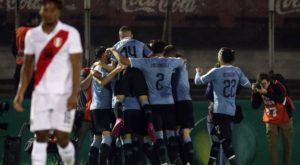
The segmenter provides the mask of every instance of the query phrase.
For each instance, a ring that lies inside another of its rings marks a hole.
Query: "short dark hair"
[[[119,31],[124,32],[132,32],[132,29],[128,26],[122,26],[119,30]]]
[[[230,63],[234,61],[235,59],[235,52],[234,50],[227,47],[222,47],[219,52],[220,52],[222,59],[225,63]]]
[[[261,82],[263,80],[271,81],[271,76],[269,74],[265,73],[259,73],[257,77],[257,82]]]
[[[166,47],[165,45],[164,52],[166,54],[167,54],[171,52],[177,52],[177,48],[173,45],[167,45]]]
[[[104,46],[99,46],[95,48],[95,56],[94,54],[95,59],[98,59],[102,57],[103,53],[105,53],[105,52],[107,48]]]
[[[40,2],[41,6],[44,6],[48,3],[54,3],[59,10],[62,10],[63,6],[63,4],[62,0],[41,0]]]
[[[152,44],[151,48],[154,54],[159,53],[163,53],[164,51],[164,49],[166,45],[164,41],[160,40],[154,40]]]

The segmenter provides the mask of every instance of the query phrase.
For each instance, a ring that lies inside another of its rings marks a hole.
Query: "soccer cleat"
[[[156,133],[154,129],[154,126],[152,122],[149,122],[147,125],[147,131],[150,138],[154,143],[156,140]]]
[[[121,118],[117,118],[114,126],[111,133],[113,137],[118,137],[119,135],[120,130],[124,125],[124,120]]]

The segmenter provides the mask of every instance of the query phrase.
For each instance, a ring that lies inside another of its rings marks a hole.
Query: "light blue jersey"
[[[175,86],[172,87],[174,88],[173,93],[174,99],[175,101],[192,100],[190,94],[190,87],[188,73],[187,66],[185,63],[185,65],[176,69],[174,75],[173,73],[174,79],[171,80],[175,82],[171,83]]]
[[[152,53],[152,52],[148,47],[147,45],[142,42],[139,41],[128,37],[126,37],[114,45],[113,48],[115,48],[119,53],[128,58],[138,58],[149,57]],[[112,60],[116,61],[116,60],[113,55]]]
[[[111,89],[110,84],[103,86],[98,83],[95,77],[93,77],[92,84],[92,101],[90,109],[92,110],[99,109],[109,109],[113,107],[111,105],[112,101],[112,93]],[[96,66],[93,70],[97,71],[102,74],[103,77],[107,75],[109,73],[101,67],[100,66]]]
[[[131,62],[131,67],[134,67],[139,69],[143,72],[148,86],[149,92],[149,98],[150,104],[174,104],[174,101],[172,93],[171,77],[174,70],[176,68],[182,67],[184,65],[184,61],[182,59],[176,58],[175,58],[153,57],[155,58],[129,58]]]
[[[125,98],[123,102],[123,106],[124,110],[140,110],[141,108],[138,100],[137,97],[133,97],[129,96]]]
[[[205,84],[209,82],[212,82],[214,87],[213,93],[214,97],[214,105],[213,112],[216,113],[226,114],[234,117],[236,108],[235,103],[236,93],[237,87],[239,84],[244,87],[250,88],[251,84],[247,77],[246,77],[240,69],[240,68],[230,65],[223,65],[219,68],[215,68],[211,69],[208,73],[202,76],[201,77],[200,73],[196,73],[195,79],[195,83],[196,85]]]

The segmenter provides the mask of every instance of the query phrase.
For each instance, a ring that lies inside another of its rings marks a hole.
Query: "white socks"
[[[32,165],[46,165],[47,159],[47,149],[48,143],[46,142],[38,142],[35,140],[33,144],[32,154],[31,155]]]
[[[67,146],[64,148],[63,148],[58,145],[57,145],[59,153],[64,164],[65,165],[74,165],[75,161],[75,150],[74,146],[70,141]]]

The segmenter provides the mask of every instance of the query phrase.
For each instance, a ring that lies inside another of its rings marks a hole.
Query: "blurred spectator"
[[[38,25],[39,21],[39,17],[35,14],[31,14],[28,18],[26,24],[22,25],[16,29],[14,34],[12,48],[12,53],[15,58],[16,66],[14,76],[14,82],[15,90],[16,88],[17,90],[20,79],[20,74],[22,66],[24,59],[24,46],[25,48],[24,42],[26,34],[31,28]],[[32,79],[25,93],[25,98],[27,98],[31,97],[31,95],[33,88],[33,79]]]

